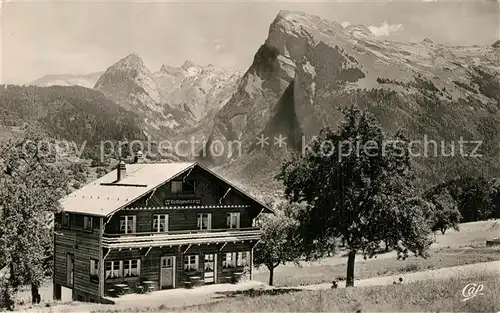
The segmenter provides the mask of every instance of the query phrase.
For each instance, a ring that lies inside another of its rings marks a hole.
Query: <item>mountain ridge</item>
[[[242,158],[236,160],[225,157],[212,157],[206,158],[231,176],[240,177],[246,173],[255,173],[255,169],[261,169],[269,182],[279,163],[268,161],[272,166],[262,163],[262,155],[269,155],[274,160],[281,158],[285,152],[278,149],[257,151],[255,145],[260,134],[270,138],[279,135],[274,124],[296,124],[295,130],[287,129],[283,135],[297,142],[295,131],[303,134],[306,142],[326,126],[334,128],[342,121],[338,106],[354,105],[375,115],[386,131],[394,132],[400,129],[409,129],[413,139],[421,138],[426,134],[432,135],[436,140],[456,140],[460,137],[482,139],[494,146],[500,143],[495,135],[500,129],[496,126],[500,121],[499,105],[500,97],[499,83],[500,69],[497,62],[499,55],[494,47],[449,47],[426,40],[420,43],[391,41],[353,33],[352,29],[359,30],[359,26],[351,28],[300,12],[281,11],[270,26],[268,36],[255,55],[253,63],[243,77],[234,95],[217,115],[209,142],[217,140],[226,144],[239,139],[246,149]],[[488,157],[481,160],[481,166],[475,160],[455,158],[461,164],[452,172],[448,169],[446,160],[419,160],[420,175],[429,181],[456,174],[458,167],[469,167],[471,171],[478,171],[483,166],[499,174],[499,168],[496,160],[498,152],[490,149]],[[293,86],[292,96],[284,104],[282,96]],[[293,114],[286,116],[280,113],[287,104]],[[428,170],[435,166],[437,175]],[[489,124],[488,129],[484,129],[484,123]]]
[[[334,128],[341,122],[340,106],[353,105],[374,114],[387,133],[407,128],[413,139],[427,134],[438,140],[452,140],[462,136],[486,141],[485,150],[488,157],[480,160],[456,158],[452,161],[438,158],[417,161],[422,180],[434,181],[453,175],[459,175],[460,170],[474,172],[483,167],[500,174],[495,147],[500,143],[495,133],[500,133],[500,113],[499,69],[500,50],[495,43],[489,47],[444,46],[427,38],[419,42],[396,42],[377,37],[365,25],[346,25],[297,11],[280,11],[269,27],[267,38],[258,49],[249,68],[244,72],[223,70],[211,65],[201,66],[187,60],[181,66],[163,65],[156,71],[148,70],[138,55],[131,55],[128,61],[113,64],[101,77],[95,87],[124,108],[135,111],[142,117],[149,138],[166,136],[178,140],[190,137],[206,139],[205,149],[216,141],[228,146],[231,142],[240,141],[244,150],[242,155],[232,154],[217,156],[209,153],[202,160],[233,177],[245,177],[249,180],[270,182],[283,156],[292,151],[300,151],[303,145],[325,125]],[[272,137],[283,135],[290,141],[286,149],[258,148],[257,141],[258,136]]]

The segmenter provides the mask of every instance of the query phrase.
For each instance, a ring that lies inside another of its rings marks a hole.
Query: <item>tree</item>
[[[407,200],[414,194],[413,178],[407,140],[400,132],[392,138],[383,131],[373,116],[351,107],[341,110],[345,120],[336,132],[326,128],[310,143],[302,155],[295,155],[284,163],[277,177],[285,185],[285,197],[292,202],[307,202],[306,208],[301,211],[299,232],[302,246],[308,257],[321,256],[330,249],[329,245],[343,241],[348,252],[347,273],[347,286],[354,286],[354,268],[356,253],[362,253],[365,257],[372,257],[380,250],[380,241],[385,241],[391,249],[396,250],[399,257],[406,258],[411,251],[418,256],[426,257],[428,248],[432,241],[429,237],[430,229],[424,213],[425,209]]]
[[[67,179],[63,172],[53,163],[54,159],[43,144],[44,140],[39,135],[29,134],[24,137],[12,140],[0,147],[0,249],[0,263],[8,267],[8,278],[4,280],[5,300],[8,310],[14,310],[15,294],[21,285],[30,284],[32,289],[33,301],[37,303],[41,300],[38,288],[47,269],[47,252],[52,244],[52,214],[58,210],[59,206],[58,200],[64,195],[67,189]]]
[[[274,269],[280,265],[289,262],[294,262],[298,263],[298,259],[301,255],[296,239],[297,229],[299,224],[297,220],[285,214],[287,204],[282,204],[278,206],[276,214],[262,214],[256,222],[261,228],[262,233],[261,240],[256,246],[254,250],[254,263],[256,267],[263,265],[269,270],[269,285],[273,285],[274,281]]]
[[[432,195],[429,200],[434,204],[435,208],[434,209],[432,231],[440,230],[443,236],[448,228],[452,228],[458,231],[459,229],[459,224],[461,219],[461,215],[458,209],[456,202],[446,189],[441,193]]]
[[[491,191],[490,198],[493,212],[492,213],[492,217],[496,219],[500,218],[500,180],[499,178],[495,178],[490,181]]]
[[[495,180],[488,181],[485,177],[479,176],[466,176],[461,178],[450,180],[432,187],[424,193],[424,197],[435,203],[437,197],[445,197],[440,200],[443,204],[446,219],[458,218],[451,202],[455,204],[460,215],[460,222],[467,222],[485,220],[494,216],[497,201],[497,184]]]
[[[456,197],[459,204],[459,209],[465,221],[476,221],[485,220],[491,217],[493,213],[493,207],[491,199],[491,188],[490,183],[485,177],[479,176],[481,177],[469,177],[456,181],[457,194]]]

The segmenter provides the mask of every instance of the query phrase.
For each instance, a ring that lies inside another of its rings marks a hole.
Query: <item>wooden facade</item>
[[[108,214],[90,214],[86,212],[64,211],[56,215],[54,241],[54,299],[61,299],[61,286],[72,289],[73,299],[80,301],[107,302],[117,290],[116,285],[126,292],[142,292],[147,282],[158,289],[191,287],[196,284],[221,283],[233,282],[244,277],[251,277],[252,270],[253,248],[260,240],[260,231],[252,225],[254,220],[261,212],[269,209],[201,166],[195,164],[178,175],[167,177],[164,183],[149,190],[138,198]],[[123,185],[118,181],[99,188],[119,188]],[[82,201],[89,198],[84,194]]]

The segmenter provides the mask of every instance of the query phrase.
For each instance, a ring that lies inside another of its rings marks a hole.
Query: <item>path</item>
[[[208,304],[224,298],[220,293],[230,291],[252,289],[265,289],[274,288],[260,282],[252,281],[234,285],[226,284],[222,284],[198,287],[190,290],[182,289],[167,290],[156,292],[146,295],[127,295],[120,299],[115,306],[95,304],[81,303],[62,304],[51,308],[39,307],[21,310],[21,312],[80,312],[84,311],[89,312],[95,310],[112,310],[116,312],[120,309],[136,307],[149,308],[155,309],[163,306],[166,308],[179,308],[188,306]],[[397,276],[390,276],[376,277],[365,279],[355,281],[355,286],[360,287],[392,284],[398,277],[402,276],[405,284],[423,280],[442,279],[457,277],[474,272],[490,272],[493,274],[500,275],[500,261],[489,262],[450,267],[433,270],[410,273]],[[289,289],[316,290],[330,289],[332,284],[326,283],[313,285],[290,287],[282,287]],[[345,287],[345,282],[338,285],[341,288]]]
[[[400,277],[404,279],[403,283],[411,283],[417,281],[433,279],[443,279],[457,277],[473,272],[490,272],[493,274],[500,275],[500,261],[493,261],[491,262],[478,263],[452,267],[448,267],[432,270],[401,274],[399,275],[375,277],[359,280],[355,280],[355,286],[362,287],[367,286],[390,285]],[[323,283],[319,284],[291,287],[287,287],[293,289],[314,290],[331,289],[331,283]],[[345,282],[339,282],[339,288],[345,288]]]

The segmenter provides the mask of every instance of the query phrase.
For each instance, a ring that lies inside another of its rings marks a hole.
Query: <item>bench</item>
[[[115,289],[109,288],[111,289],[107,289],[107,292],[109,296],[115,297],[117,296],[116,291]]]
[[[135,288],[136,293],[143,294],[145,291],[144,286],[140,285],[136,285]]]

